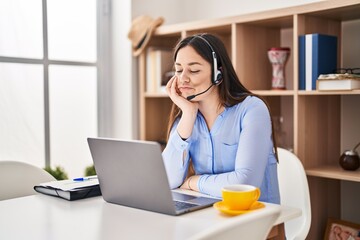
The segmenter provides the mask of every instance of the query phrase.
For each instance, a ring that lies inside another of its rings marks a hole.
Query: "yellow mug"
[[[233,185],[230,185],[223,187],[222,192],[222,196],[224,205],[228,207],[229,209],[234,210],[248,210],[254,202],[255,203],[259,198],[261,193],[259,188],[255,187],[256,186],[241,184],[237,184]]]

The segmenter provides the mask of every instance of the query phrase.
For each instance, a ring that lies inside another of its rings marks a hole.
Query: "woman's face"
[[[180,93],[183,97],[187,97],[204,91],[211,86],[211,65],[204,59],[190,46],[186,46],[178,51],[175,61],[175,68],[176,74],[178,78],[177,86]],[[198,96],[195,100],[199,100],[211,92],[210,90],[204,94]]]

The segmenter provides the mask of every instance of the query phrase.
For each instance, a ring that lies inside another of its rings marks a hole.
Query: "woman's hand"
[[[195,191],[199,191],[198,186],[197,188],[198,181],[200,176],[198,175],[195,175],[188,177],[180,187],[180,189],[187,189]]]
[[[174,75],[168,82],[166,86],[166,89],[167,93],[173,102],[181,109],[183,113],[186,112],[188,112],[197,113],[198,107],[198,103],[196,102],[192,102],[186,99],[185,97],[181,96],[181,93],[178,88],[178,76],[176,75]]]

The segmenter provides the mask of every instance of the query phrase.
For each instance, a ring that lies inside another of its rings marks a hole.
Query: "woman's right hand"
[[[167,93],[173,102],[181,109],[183,113],[189,112],[190,113],[197,113],[198,109],[198,103],[196,102],[191,102],[181,95],[177,86],[178,84],[178,76],[174,75],[168,82],[166,86],[166,89]]]

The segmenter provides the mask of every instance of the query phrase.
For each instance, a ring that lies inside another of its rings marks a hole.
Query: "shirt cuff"
[[[197,181],[197,186],[200,192],[204,192],[205,190],[204,188],[203,190],[204,183],[206,180],[208,176],[209,175],[201,175],[199,178],[198,183]]]
[[[175,131],[172,135],[171,137],[170,135],[170,139],[169,139],[175,149],[182,151],[186,149],[188,147],[189,143],[185,140],[182,139],[177,131]]]

